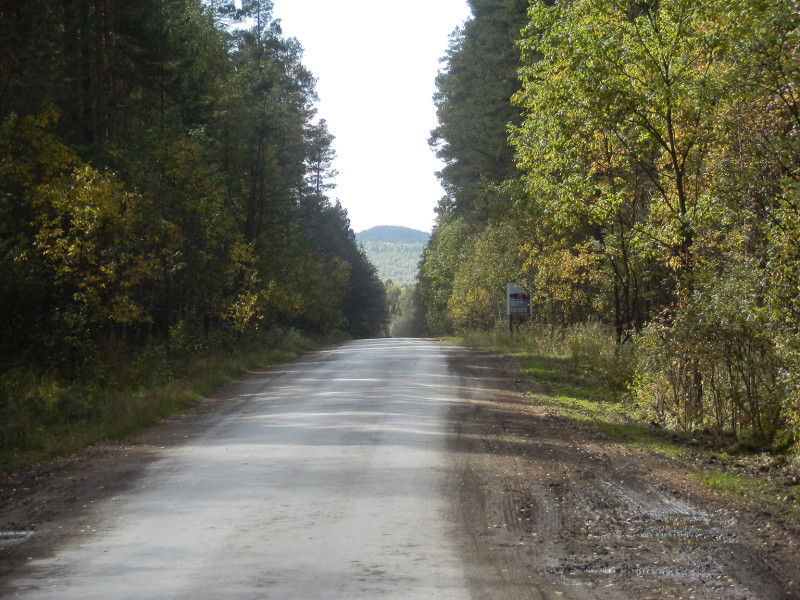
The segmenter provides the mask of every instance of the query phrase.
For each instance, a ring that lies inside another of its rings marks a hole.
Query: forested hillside
[[[396,226],[377,226],[356,234],[357,242],[363,247],[368,259],[376,267],[379,277],[385,282],[391,281],[399,286],[408,286],[414,283],[423,250],[430,236],[424,232],[408,228]]]
[[[666,0],[634,3],[618,0],[533,1],[530,11],[524,0],[470,0],[474,17],[453,36],[436,94],[439,122],[430,142],[447,164],[439,175],[446,191],[419,276],[419,291],[431,333],[477,328],[491,331],[504,323],[504,282],[516,281],[532,290],[534,322],[557,334],[590,323],[605,325],[616,348],[632,408],[659,426],[742,439],[758,447],[789,448],[800,443],[800,108],[800,14],[795,3],[754,0]]]
[[[245,0],[240,10],[231,1],[169,0],[83,0],[0,2],[0,378],[14,388],[0,386],[0,441],[12,443],[14,418],[1,415],[27,405],[19,393],[21,382],[36,382],[42,372],[60,381],[89,380],[93,390],[114,385],[116,375],[102,367],[110,356],[158,356],[166,368],[183,355],[261,343],[291,329],[322,333],[339,329],[358,337],[382,334],[387,318],[385,289],[355,239],[345,211],[326,197],[333,151],[325,121],[315,121],[315,80],[303,65],[299,41],[283,38],[268,0]]]
[[[403,244],[426,244],[430,237],[429,233],[406,227],[398,226],[376,226],[356,234],[357,240],[361,243],[374,242],[398,243]]]

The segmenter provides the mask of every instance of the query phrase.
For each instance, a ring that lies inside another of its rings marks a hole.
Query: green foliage
[[[535,246],[537,281],[550,291],[559,280],[573,296],[580,278],[568,273],[566,256],[580,256],[588,238],[597,246],[599,280],[588,291],[587,300],[603,295],[602,280],[614,281],[615,322],[619,328],[644,328],[637,344],[638,367],[633,389],[638,400],[652,409],[655,420],[688,431],[705,428],[724,434],[744,435],[770,446],[791,419],[787,400],[794,392],[785,386],[786,361],[780,340],[793,337],[768,305],[772,261],[764,261],[770,249],[761,224],[770,225],[750,199],[765,192],[753,190],[750,169],[764,168],[741,158],[758,147],[743,145],[741,109],[764,92],[753,95],[754,83],[742,85],[741,72],[763,73],[741,49],[766,48],[755,41],[767,29],[740,22],[736,6],[729,3],[672,1],[644,6],[632,13],[628,2],[536,3],[523,45],[524,86],[516,101],[526,110],[526,119],[513,136],[530,197],[529,218],[540,224],[542,215],[553,223],[548,232],[561,243]],[[563,279],[542,280],[542,257],[556,256],[552,263]],[[775,60],[774,30],[764,42]],[[773,25],[783,10],[764,9]],[[783,52],[792,45],[783,28]],[[657,291],[648,298],[640,293],[643,286]],[[795,29],[797,25],[785,17],[780,24]],[[772,214],[782,220],[788,213],[780,209]],[[643,299],[648,312],[637,318]],[[570,254],[552,252],[563,244]],[[662,273],[658,281],[646,272]]]
[[[371,263],[376,267],[379,278],[384,281],[392,281],[402,285],[409,285],[413,283],[416,277],[419,262],[422,256],[424,248],[424,243],[413,243],[409,244],[392,242],[364,241],[362,246]]]
[[[448,306],[453,290],[453,282],[455,275],[465,256],[464,248],[470,234],[469,227],[463,219],[459,218],[439,225],[434,231],[426,248],[424,258],[419,270],[419,285],[421,300],[426,310],[425,325],[428,330],[436,334],[441,334],[450,331],[452,325],[449,319]]]
[[[718,435],[743,435],[767,446],[785,425],[780,403],[787,391],[781,381],[782,362],[768,316],[759,299],[764,293],[757,278],[758,266],[744,262],[703,285],[691,298],[687,307],[668,323],[653,324],[641,334],[635,398],[643,405],[650,407],[654,419],[666,425],[676,425],[686,432],[706,428]],[[703,392],[700,396],[692,395],[698,379],[702,382]]]
[[[432,138],[447,165],[441,175],[449,195],[440,203],[438,224],[420,269],[420,295],[433,333],[474,328],[491,331],[497,321],[497,273],[531,289],[534,322],[561,340],[581,339],[580,327],[613,327],[617,344],[614,360],[597,369],[614,379],[614,388],[627,388],[652,421],[686,432],[706,431],[720,438],[739,437],[758,447],[777,449],[800,448],[800,293],[800,135],[797,91],[800,87],[800,18],[795,2],[775,4],[759,0],[667,0],[632,4],[626,0],[533,1],[516,56],[509,54],[515,36],[496,35],[513,20],[512,3],[473,2],[475,19],[455,36],[445,61],[449,68],[438,80],[439,125]],[[509,63],[521,76],[521,87],[512,100],[523,116],[517,121],[491,100]],[[510,123],[510,142],[521,177],[515,184],[496,161],[494,132]],[[486,237],[499,230],[514,231],[503,251]],[[487,64],[499,74],[478,81]],[[475,94],[463,93],[472,76]],[[588,353],[605,354],[582,341]]]
[[[515,230],[508,226],[490,227],[480,233],[470,236],[464,249],[464,259],[458,266],[453,279],[451,296],[448,301],[447,308],[450,322],[456,330],[475,329],[489,332],[506,323],[506,283],[517,280],[519,269],[516,252],[521,242]]]
[[[668,287],[659,282],[665,300],[691,284],[692,273],[697,261],[697,234],[699,223],[710,211],[706,189],[711,179],[708,151],[718,132],[715,118],[729,67],[724,61],[727,20],[714,3],[677,0],[647,6],[633,16],[629,2],[587,0],[573,3],[535,4],[531,12],[531,21],[523,44],[523,87],[515,102],[526,110],[526,119],[514,133],[518,164],[523,168],[534,220],[543,212],[551,219],[556,233],[568,232],[567,244],[571,247],[596,242],[604,252],[605,266],[617,289],[623,289],[627,298],[615,297],[618,325],[625,329],[642,325],[640,291],[643,277],[635,272],[654,267],[672,276]]]
[[[32,24],[26,11],[10,11],[1,18],[3,28],[23,27],[32,33],[26,44],[58,40],[47,59],[25,45],[8,55],[10,64],[25,57],[34,62],[7,84],[9,93],[0,97],[2,173],[2,270],[13,277],[1,291],[19,317],[51,331],[26,345],[15,335],[15,349],[38,363],[37,347],[50,346],[54,355],[65,350],[64,342],[99,350],[108,339],[135,345],[167,340],[174,326],[186,327],[214,339],[232,339],[261,328],[301,325],[321,331],[341,327],[378,331],[386,320],[382,296],[356,294],[358,286],[381,288],[358,251],[345,214],[322,194],[331,173],[332,139],[323,122],[312,124],[315,95],[312,75],[302,66],[299,43],[282,38],[268,2],[249,3],[236,14],[221,6],[226,18],[235,17],[239,26],[222,27],[216,21],[222,17],[195,0],[132,5],[114,0],[88,0],[97,10],[80,13],[71,4],[43,13],[41,22]],[[49,77],[38,112],[31,112],[15,93],[46,72]],[[23,297],[35,294],[38,298],[26,312]],[[86,78],[84,88],[71,89],[76,78]],[[109,31],[109,38],[85,34],[94,30]],[[63,66],[62,72],[36,60]],[[3,352],[0,363],[12,357]]]
[[[0,381],[0,474],[5,474],[106,439],[123,439],[160,420],[195,403],[232,379],[249,370],[289,359],[311,349],[337,341],[335,337],[310,339],[295,332],[272,331],[261,337],[256,349],[243,348],[230,352],[196,352],[176,360],[163,346],[148,349],[134,358],[124,349],[106,356],[102,364],[95,363],[92,381],[67,383],[49,374],[21,368],[5,374]]]
[[[521,0],[482,0],[470,2],[474,17],[453,33],[447,55],[443,60],[447,67],[436,77],[437,91],[434,96],[439,124],[431,133],[430,144],[446,165],[438,175],[447,194],[440,204],[440,212],[450,211],[474,224],[481,224],[498,206],[484,202],[482,188],[514,177],[513,153],[506,142],[508,123],[518,122],[518,112],[508,102],[519,86],[517,76],[518,56],[514,46],[524,22],[528,2]]]
[[[325,195],[332,172],[332,139],[323,121],[314,122],[315,80],[302,63],[302,48],[296,40],[283,38],[268,1],[248,2],[239,11],[229,2],[205,4],[197,0],[156,1],[84,0],[77,2],[17,2],[0,11],[0,301],[0,385],[4,390],[0,410],[7,423],[26,421],[26,434],[40,426],[66,436],[71,423],[107,418],[104,397],[115,376],[108,369],[110,355],[127,357],[135,372],[159,377],[139,385],[155,384],[171,373],[171,365],[197,354],[238,351],[269,343],[273,332],[298,328],[313,334],[383,335],[388,316],[385,288],[357,243],[345,211]],[[31,382],[18,384],[19,372]],[[63,419],[63,429],[50,427]]]

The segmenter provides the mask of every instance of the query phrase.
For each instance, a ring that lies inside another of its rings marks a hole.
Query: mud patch
[[[764,599],[800,597],[800,539],[797,521],[757,506],[718,497],[696,482],[690,465],[609,442],[589,426],[549,413],[545,407],[533,403],[517,386],[523,377],[507,360],[475,351],[452,354],[451,369],[461,380],[463,403],[452,410],[455,461],[454,476],[461,492],[454,507],[468,541],[463,550],[466,559],[472,563],[481,598],[600,598],[607,600],[627,598]]]
[[[22,540],[34,534],[34,531],[22,530],[0,530],[0,543]]]

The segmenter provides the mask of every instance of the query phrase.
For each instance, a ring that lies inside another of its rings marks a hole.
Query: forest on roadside
[[[221,0],[0,0],[0,446],[14,450],[50,423],[90,421],[106,409],[113,391],[122,385],[140,386],[155,369],[168,380],[185,358],[212,353],[220,355],[266,345],[295,334],[324,335],[338,331],[354,337],[383,335],[388,321],[385,288],[356,241],[345,210],[328,198],[334,153],[325,121],[315,119],[315,80],[303,64],[300,42],[283,37],[268,0],[225,1]]]
[[[445,164],[439,176],[446,193],[438,205],[436,226],[421,263],[417,291],[427,330],[433,334],[480,330],[491,332],[507,326],[504,283],[514,281],[531,290],[533,315],[528,327],[544,333],[615,349],[606,378],[628,396],[630,414],[687,435],[702,432],[762,449],[788,450],[800,448],[800,76],[800,4],[796,1],[732,0],[469,0],[473,17],[452,36],[435,94],[439,123],[429,141]]]

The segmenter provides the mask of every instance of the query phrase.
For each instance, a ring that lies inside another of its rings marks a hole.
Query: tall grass
[[[86,446],[107,439],[125,439],[166,417],[188,408],[227,382],[252,369],[282,362],[312,349],[330,345],[345,338],[340,335],[312,339],[292,331],[270,338],[266,344],[239,350],[213,351],[173,358],[163,347],[152,348],[135,356],[113,353],[97,364],[80,381],[60,382],[53,374],[26,369],[15,369],[0,376],[0,476],[58,456],[70,454]]]
[[[619,392],[625,391],[633,373],[634,361],[631,349],[627,347],[619,348],[615,345],[613,329],[598,323],[588,322],[561,329],[532,324],[512,333],[507,330],[490,333],[466,332],[452,339],[459,343],[483,348],[514,356],[522,361],[523,367],[530,369],[547,369],[552,365],[560,373],[587,378],[604,389]]]
[[[531,326],[512,334],[506,331],[487,334],[472,332],[450,339],[456,343],[482,348],[497,353],[513,357],[532,381],[530,396],[555,412],[581,421],[590,422],[612,440],[649,447],[670,454],[675,452],[649,424],[641,419],[641,411],[630,399],[626,386],[632,375],[634,363],[631,350],[617,348],[612,330],[600,324],[587,323],[560,330],[553,330],[548,327]]]
[[[690,447],[692,464],[696,466],[697,456],[704,450],[694,437],[683,437],[665,428],[653,426],[648,408],[640,405],[629,390],[637,366],[634,344],[628,344],[620,350],[616,348],[613,332],[598,325],[589,324],[558,331],[545,327],[532,327],[511,335],[507,332],[490,334],[466,333],[450,341],[514,357],[530,378],[528,396],[534,401],[567,418],[589,424],[610,440],[671,457],[686,459]],[[724,466],[714,467],[709,459],[707,466],[695,475],[697,481],[718,492],[761,502],[777,502],[780,510],[796,517],[800,514],[800,485],[787,486],[769,478],[743,474]],[[800,466],[800,457],[787,456],[790,465]],[[737,461],[748,462],[745,456],[739,455]]]

